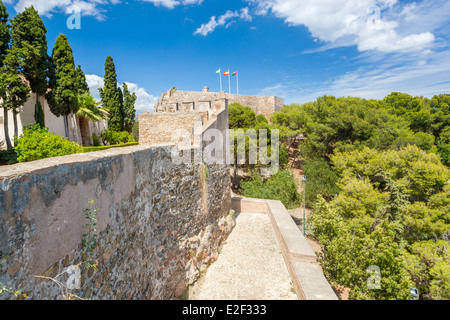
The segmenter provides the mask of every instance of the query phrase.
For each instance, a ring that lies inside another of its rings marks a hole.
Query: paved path
[[[228,238],[219,256],[218,260],[211,265],[199,281],[194,285],[189,294],[189,299],[196,300],[222,300],[226,299],[235,300],[288,300],[297,299],[287,270],[273,231],[269,216],[265,214],[256,214],[242,213],[237,216],[236,226]]]

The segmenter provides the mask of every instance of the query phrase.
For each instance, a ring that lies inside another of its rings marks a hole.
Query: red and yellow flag
[[[222,74],[225,75],[229,75],[229,69],[228,71],[226,71]]]

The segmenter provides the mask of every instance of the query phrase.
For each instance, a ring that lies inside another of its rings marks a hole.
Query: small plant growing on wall
[[[93,257],[96,246],[96,242],[97,236],[95,233],[96,231],[95,227],[97,223],[97,214],[98,208],[95,204],[93,199],[90,199],[87,207],[84,211],[85,217],[88,221],[88,222],[85,226],[87,230],[85,234],[83,234],[82,241],[82,247],[84,250],[84,258],[83,265],[88,268],[92,268],[97,269],[97,264]]]

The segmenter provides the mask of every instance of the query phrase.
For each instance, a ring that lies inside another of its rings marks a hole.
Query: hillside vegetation
[[[320,262],[326,276],[332,284],[350,287],[350,299],[412,299],[410,288],[419,288],[420,299],[450,299],[450,171],[448,167],[450,160],[450,94],[437,95],[430,99],[395,92],[380,100],[367,100],[359,98],[323,96],[313,102],[287,105],[280,112],[273,114],[267,127],[280,130],[280,141],[288,147],[296,137],[303,136],[298,145],[299,152],[297,158],[306,177],[306,204],[314,210],[308,222],[315,237],[323,247]],[[279,198],[288,208],[299,204],[299,196],[286,196],[287,191],[298,192],[290,187],[292,175],[283,175],[285,182],[279,175],[263,179],[257,175],[253,175],[242,182],[241,194],[256,197],[267,197],[268,190],[281,190],[273,198]],[[242,106],[230,106],[230,114],[237,108]],[[253,124],[239,120],[248,128]],[[230,123],[236,123],[234,118],[230,118]]]

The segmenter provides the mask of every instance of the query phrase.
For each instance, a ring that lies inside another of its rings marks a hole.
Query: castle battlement
[[[269,120],[272,114],[281,110],[284,105],[284,99],[275,96],[265,97],[231,94],[223,92],[210,92],[208,87],[204,87],[200,92],[171,89],[161,95],[161,98],[155,103],[154,112],[167,112],[171,113],[180,112],[191,112],[193,111],[208,112],[209,116],[216,114],[222,110],[228,105],[235,102],[251,107],[257,114],[263,114]]]

